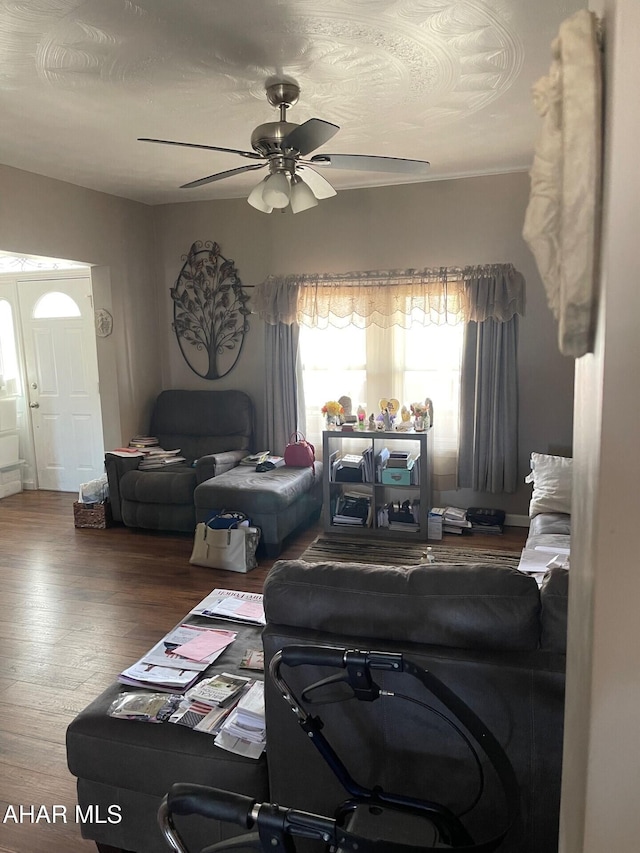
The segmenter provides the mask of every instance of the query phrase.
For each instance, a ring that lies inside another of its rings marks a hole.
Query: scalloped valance
[[[352,272],[341,274],[270,276],[254,290],[253,309],[267,324],[294,323],[318,328],[355,326],[359,328],[375,325],[385,328],[395,325],[407,328],[413,324],[430,325],[454,324],[491,319],[504,323],[517,314],[523,315],[525,310],[525,284],[523,276],[510,264],[416,270]]]

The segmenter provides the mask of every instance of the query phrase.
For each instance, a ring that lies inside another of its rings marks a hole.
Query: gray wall
[[[518,173],[467,179],[342,192],[299,215],[258,213],[244,199],[167,205],[154,208],[159,262],[160,333],[164,387],[198,388],[212,384],[199,379],[185,364],[171,330],[172,304],[168,293],[182,266],[182,257],[195,239],[218,241],[224,256],[234,259],[244,285],[257,284],[269,274],[363,270],[511,262],[523,273],[527,282],[527,315],[520,324],[520,480],[527,474],[530,451],[547,452],[562,448],[570,451],[572,436],[573,362],[558,355],[555,325],[532,257],[520,234],[529,192],[529,175]],[[260,322],[254,316],[244,350],[234,370],[214,387],[244,387],[256,401],[259,413],[264,406],[263,361],[263,336]],[[466,491],[444,493],[441,499],[451,504],[497,506],[515,514],[526,514],[531,489],[523,484],[513,496],[476,494]]]
[[[152,210],[147,206],[8,167],[0,166],[0,250],[80,261],[97,266],[92,275],[94,290],[94,307],[106,307],[114,316],[113,335],[98,339],[98,352],[105,445],[112,448],[147,426],[149,406],[161,388],[157,311],[158,291],[154,269]]]

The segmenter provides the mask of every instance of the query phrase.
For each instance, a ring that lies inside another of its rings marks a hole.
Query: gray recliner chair
[[[179,449],[187,462],[162,470],[137,470],[140,457],[124,458],[107,453],[105,459],[113,518],[130,527],[193,533],[195,525],[194,491],[197,485],[236,466],[242,458],[251,452],[254,420],[254,410],[251,400],[244,392],[234,390],[214,391],[166,390],[158,396],[152,413],[149,434],[157,437],[163,449]]]

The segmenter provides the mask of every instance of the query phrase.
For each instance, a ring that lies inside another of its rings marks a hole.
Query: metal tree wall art
[[[223,377],[234,367],[240,355],[245,335],[249,328],[247,303],[249,298],[244,291],[233,261],[222,257],[218,243],[195,241],[190,249],[175,285],[170,291],[174,306],[174,320],[172,326],[182,353],[190,368],[200,377],[213,380]]]

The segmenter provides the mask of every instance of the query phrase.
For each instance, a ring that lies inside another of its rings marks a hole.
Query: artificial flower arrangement
[[[419,402],[415,402],[410,404],[410,408],[411,414],[415,417],[424,417],[427,413],[428,410],[426,404]]]
[[[321,410],[322,414],[335,417],[344,414],[344,409],[342,405],[338,402],[333,400],[325,403]]]

